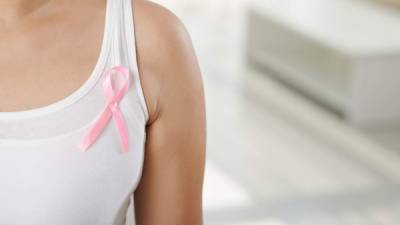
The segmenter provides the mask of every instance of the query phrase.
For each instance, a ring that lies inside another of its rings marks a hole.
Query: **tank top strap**
[[[108,0],[111,8],[111,12],[110,21],[112,29],[110,29],[111,34],[111,43],[110,60],[113,65],[123,65],[128,68],[133,80],[133,85],[136,89],[137,97],[146,120],[149,118],[146,101],[143,92],[139,72],[139,68],[137,58],[134,18],[133,12],[134,7],[133,0]]]

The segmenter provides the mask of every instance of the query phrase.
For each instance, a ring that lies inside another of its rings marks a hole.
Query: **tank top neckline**
[[[104,22],[101,45],[99,53],[95,64],[88,78],[76,89],[71,93],[61,99],[49,104],[42,106],[30,109],[14,111],[0,111],[0,120],[7,119],[5,120],[21,119],[25,119],[40,116],[60,110],[78,101],[83,97],[95,86],[102,74],[102,71],[108,55],[109,55],[111,38],[111,21],[113,17],[111,14],[112,10],[111,5],[112,0],[106,0],[106,7],[104,17]]]

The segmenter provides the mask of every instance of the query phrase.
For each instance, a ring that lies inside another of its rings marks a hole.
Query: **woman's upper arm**
[[[135,22],[139,64],[142,83],[148,105],[150,120],[147,130],[145,160],[142,177],[135,195],[135,204],[136,220],[138,225],[202,225],[202,190],[205,158],[206,130],[204,97],[202,81],[196,57],[189,37],[184,27],[174,15],[160,6],[145,1],[135,0]]]

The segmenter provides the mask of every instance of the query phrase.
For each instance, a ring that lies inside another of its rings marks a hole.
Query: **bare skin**
[[[67,1],[63,0],[52,2],[37,1],[37,5],[32,6],[32,2],[28,0],[11,1],[0,0],[0,111],[16,111],[34,108],[52,103],[63,98],[79,88],[88,77],[97,60],[101,44],[104,19],[104,9],[105,5],[103,1],[93,0],[81,1],[75,0]],[[25,4],[30,5],[30,11],[25,8]]]
[[[135,212],[138,225],[202,225],[202,189],[204,169],[206,133],[205,128],[205,109],[203,88],[200,72],[190,39],[183,25],[172,13],[158,5],[144,0],[134,0],[134,20],[136,31],[138,61],[142,84],[150,117],[147,127],[146,155],[142,179],[135,193]],[[14,111],[25,110],[51,104],[69,95],[86,81],[97,60],[100,49],[104,24],[104,16],[105,2],[97,0],[60,0],[56,1],[42,0],[0,0],[0,111]],[[12,97],[15,101],[8,101]]]
[[[202,83],[200,73],[190,39],[184,27],[173,14],[161,7],[146,1],[136,1],[135,9],[137,34],[138,52],[144,87],[149,104],[149,109],[152,115],[148,129],[148,135],[145,164],[143,177],[135,196],[136,212],[139,225],[202,225],[202,205],[201,198],[204,168],[205,148],[205,109]]]

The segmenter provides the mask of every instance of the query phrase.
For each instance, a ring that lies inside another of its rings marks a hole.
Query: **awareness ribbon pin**
[[[107,105],[100,117],[96,121],[89,131],[84,137],[80,144],[79,143],[79,148],[84,151],[87,151],[89,147],[93,144],[104,129],[108,122],[112,117],[118,131],[120,140],[123,148],[124,153],[129,151],[128,133],[123,116],[121,112],[119,107],[119,103],[128,90],[130,83],[130,79],[129,70],[125,67],[120,65],[110,69],[106,71],[105,78],[103,85],[103,90],[107,100]],[[116,91],[115,89],[112,78],[113,74],[115,76],[117,75],[123,77],[122,87]]]

